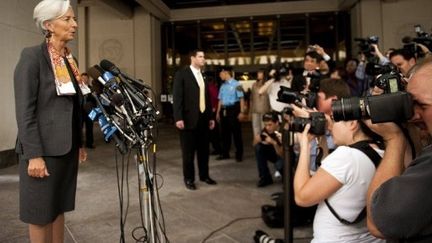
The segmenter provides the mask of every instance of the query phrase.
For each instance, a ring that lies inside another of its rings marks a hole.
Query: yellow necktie
[[[202,114],[205,110],[205,87],[203,78],[201,72],[198,72],[197,75],[197,79],[200,90],[199,101],[199,105],[200,111]]]

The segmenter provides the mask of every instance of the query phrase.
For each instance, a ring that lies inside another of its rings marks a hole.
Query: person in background
[[[390,53],[390,60],[394,65],[398,67],[399,70],[405,78],[408,81],[415,70],[416,63],[417,63],[416,59],[414,55],[415,54],[410,51],[405,49],[398,49]]]
[[[220,88],[218,99],[219,97],[218,109],[216,115],[216,120],[221,122],[222,138],[222,154],[215,159],[222,160],[230,158],[231,137],[233,137],[235,146],[236,147],[235,158],[237,162],[241,162],[243,159],[243,144],[241,126],[239,119],[241,115],[240,113],[245,111],[244,96],[242,87],[239,82],[232,77],[232,67],[223,67],[220,72],[219,75],[222,81],[224,81]]]
[[[276,171],[278,171],[281,176],[284,162],[283,155],[282,136],[280,132],[279,119],[279,114],[276,112],[268,112],[263,115],[261,119],[264,124],[264,129],[262,129],[260,133],[255,135],[255,140],[258,141],[255,145],[255,153],[258,171],[259,179],[257,186],[262,187],[272,184],[273,180],[268,167],[267,162],[269,161],[275,164]]]
[[[210,98],[208,91],[208,85],[203,76],[202,69],[205,64],[205,55],[202,50],[196,49],[190,53],[190,65],[178,71],[175,76],[173,91],[173,108],[175,123],[180,133],[180,140],[182,152],[183,170],[184,183],[187,189],[192,190],[196,190],[194,161],[195,153],[197,154],[197,158],[200,180],[210,185],[216,185],[216,181],[210,178],[208,165],[209,159],[209,131],[214,128],[214,122]]]
[[[85,144],[86,148],[94,149],[95,148],[94,144],[93,127],[93,121],[89,118],[87,113],[84,111],[83,115],[83,119],[85,127]],[[84,104],[89,104],[89,106],[94,107],[96,106],[96,102],[91,94],[88,94],[84,96]],[[84,72],[81,75],[82,82],[86,84],[87,86],[91,87],[89,78],[88,74]]]
[[[257,78],[255,82],[252,86],[250,98],[250,108],[249,110],[251,114],[252,126],[254,138],[253,143],[254,145],[259,141],[255,139],[257,134],[258,136],[264,127],[264,123],[261,117],[266,113],[270,111],[269,98],[267,93],[261,94],[259,93],[259,89],[263,86],[266,81],[264,69],[260,69],[257,73]]]
[[[215,125],[214,129],[210,130],[210,142],[213,148],[212,155],[220,155],[222,150],[221,147],[220,131],[220,127],[219,122],[215,121]],[[218,98],[219,88],[216,80],[212,77],[208,77],[208,86],[211,104],[213,113],[216,114],[218,105]]]
[[[268,95],[269,102],[271,110],[278,112],[282,112],[284,108],[288,106],[288,104],[278,101],[278,93],[282,86],[287,88],[291,88],[292,80],[293,76],[292,75],[292,71],[289,66],[285,65],[277,66],[270,70],[269,75],[271,78],[267,81],[259,88],[258,93],[260,96]]]
[[[30,242],[64,242],[64,213],[74,210],[77,179],[79,161],[85,161],[87,156],[85,149],[81,147],[82,113],[83,96],[90,92],[89,88],[82,82],[75,60],[67,46],[68,42],[74,39],[78,27],[75,15],[69,0],[44,0],[39,2],[34,9],[33,15],[37,28],[46,36],[42,44],[24,49],[15,68],[14,78],[15,103],[18,134],[16,148],[19,158],[19,182],[20,219],[29,225]]]
[[[360,61],[356,59],[349,59],[346,63],[345,67],[346,73],[345,80],[349,86],[350,87],[350,91],[352,96],[361,97],[366,93],[369,87],[368,86],[367,78],[365,72],[366,62],[366,58],[364,54],[360,54]]]

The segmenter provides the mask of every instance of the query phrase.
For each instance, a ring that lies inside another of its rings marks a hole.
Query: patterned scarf
[[[65,60],[61,55],[54,47],[51,42],[47,39],[48,52],[50,56],[52,67],[54,71],[55,80],[57,95],[61,96],[68,95],[73,95],[77,93],[72,82],[68,69],[66,65]],[[81,91],[83,95],[89,94],[91,91],[87,85],[83,82],[82,82],[79,70],[69,48],[65,46],[65,55],[71,69]]]

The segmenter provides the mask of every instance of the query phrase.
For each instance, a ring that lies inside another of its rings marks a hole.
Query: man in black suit
[[[214,122],[207,84],[202,74],[202,68],[205,63],[204,52],[201,50],[195,50],[190,53],[191,65],[180,70],[175,75],[173,91],[173,109],[175,124],[180,132],[180,140],[182,152],[184,181],[187,189],[193,190],[197,189],[194,182],[195,177],[194,166],[194,157],[196,151],[197,157],[200,180],[212,185],[217,183],[209,177],[209,170],[208,166],[209,156],[209,130],[214,128]]]

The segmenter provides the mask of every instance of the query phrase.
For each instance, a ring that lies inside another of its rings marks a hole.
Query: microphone
[[[140,85],[147,89],[151,89],[151,87],[140,80],[137,80],[131,77],[125,73],[121,72],[120,69],[111,62],[109,60],[103,59],[102,61],[101,59],[100,66],[105,70],[110,71],[113,75],[127,79]]]
[[[128,94],[137,105],[141,108],[143,108],[147,106],[147,105],[144,98],[141,93],[137,90],[131,84],[126,81],[120,83],[125,85],[125,87],[124,87]],[[116,82],[115,79],[115,78],[110,71],[105,71],[103,75],[102,76],[105,82],[107,83]],[[119,93],[120,95],[120,92],[117,88],[116,90],[118,94]]]
[[[129,112],[124,105],[124,101],[125,101],[122,95],[117,93],[113,95],[112,94],[111,100],[112,104],[116,107],[119,107],[121,111],[121,113],[123,113],[126,118],[127,121],[130,126],[133,126],[133,123],[131,117],[129,116]]]
[[[97,80],[105,87],[106,87],[115,92],[118,88],[117,86],[117,82],[114,76],[109,72],[104,71],[102,68],[97,65],[95,65],[92,67],[87,71],[90,76],[91,77],[95,80]]]
[[[90,119],[94,121],[97,119],[100,127],[104,135],[105,142],[109,142],[111,137],[112,138],[113,138],[115,142],[116,146],[119,150],[121,154],[126,154],[128,149],[127,148],[126,144],[118,137],[116,133],[118,129],[110,123],[111,119],[110,119],[108,114],[101,103],[97,95],[93,94],[92,94],[96,101],[97,105],[97,107],[93,108],[94,106],[90,104],[89,105],[85,105],[84,108]]]
[[[103,69],[102,69],[97,65],[95,65],[90,68],[89,68],[87,72],[91,78],[92,77],[94,80],[98,80],[101,84],[105,86],[105,81],[102,77]]]

